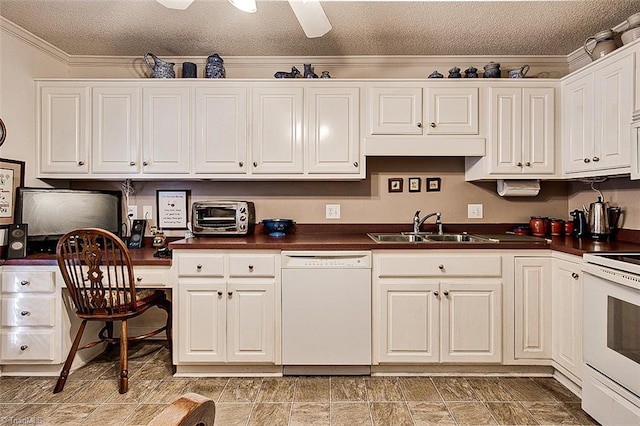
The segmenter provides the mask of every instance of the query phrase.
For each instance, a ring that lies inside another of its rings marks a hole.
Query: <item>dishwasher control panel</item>
[[[293,268],[354,268],[371,268],[371,251],[282,251],[282,269]]]

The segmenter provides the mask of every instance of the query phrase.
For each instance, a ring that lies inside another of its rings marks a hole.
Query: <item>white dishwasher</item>
[[[367,251],[282,251],[282,357],[285,374],[367,374],[371,371],[371,253]]]

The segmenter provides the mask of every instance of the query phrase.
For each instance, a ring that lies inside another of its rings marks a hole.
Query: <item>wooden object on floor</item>
[[[210,426],[214,424],[215,412],[215,404],[213,400],[196,393],[188,393],[183,395],[156,415],[148,425],[151,426]]]
[[[151,289],[136,290],[131,256],[124,242],[111,232],[96,228],[85,228],[72,231],[64,235],[57,244],[56,254],[59,267],[76,310],[76,314],[82,321],[53,392],[57,393],[62,391],[77,351],[105,342],[109,345],[120,343],[120,372],[119,393],[128,392],[128,342],[141,340],[165,332],[171,349],[171,302],[167,299],[164,291]],[[128,336],[127,320],[142,314],[155,306],[167,312],[167,321],[163,327],[142,335]],[[98,340],[79,347],[87,321],[103,321],[105,325],[98,334]],[[113,338],[113,324],[116,320],[121,322],[120,338]]]

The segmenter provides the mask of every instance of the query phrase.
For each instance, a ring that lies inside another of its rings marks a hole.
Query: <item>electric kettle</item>
[[[609,238],[610,230],[608,212],[608,203],[602,201],[602,197],[598,196],[597,201],[590,204],[588,215],[589,230],[593,239],[600,240],[606,240]]]
[[[572,235],[578,237],[582,237],[587,236],[589,232],[588,225],[584,211],[576,209],[569,213],[573,219],[573,228]]]

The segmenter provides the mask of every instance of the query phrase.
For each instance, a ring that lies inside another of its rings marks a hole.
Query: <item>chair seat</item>
[[[131,297],[131,292],[120,290],[111,290],[105,292],[104,298],[96,298],[89,303],[90,306],[94,306],[94,310],[97,312],[109,310],[117,310],[118,307],[124,307],[130,303]],[[164,293],[162,290],[148,289],[142,289],[135,291],[136,307],[139,308],[150,304],[159,297],[162,297]],[[97,303],[100,306],[96,306]]]

